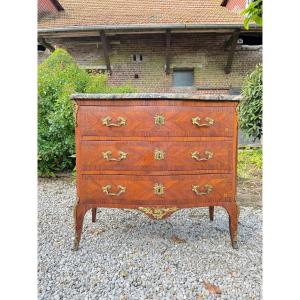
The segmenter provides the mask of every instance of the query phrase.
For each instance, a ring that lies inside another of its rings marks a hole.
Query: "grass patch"
[[[260,148],[258,149],[248,149],[238,150],[238,166],[237,170],[239,179],[240,178],[246,179],[261,178],[262,176],[262,149]]]

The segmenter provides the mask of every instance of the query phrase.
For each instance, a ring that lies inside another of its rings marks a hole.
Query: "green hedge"
[[[263,96],[263,83],[262,79],[263,77],[262,70],[262,66],[260,63],[251,74],[246,77],[242,90],[242,94],[243,98],[239,107],[239,119],[240,127],[245,134],[246,134],[248,138],[253,138],[253,140],[260,139],[263,133],[262,122],[262,116],[263,106],[262,102]]]
[[[128,86],[112,87],[107,85],[107,75],[90,75],[78,66],[73,58],[64,49],[56,49],[38,68],[38,171],[40,176],[53,176],[58,172],[68,171],[74,169],[75,163],[74,112],[74,104],[70,99],[70,95],[75,92],[79,93],[83,92],[94,93],[124,93],[135,92],[134,89]]]

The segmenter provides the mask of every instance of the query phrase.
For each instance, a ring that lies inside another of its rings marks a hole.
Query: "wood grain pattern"
[[[209,207],[209,218],[213,221],[214,213],[214,206],[221,206],[227,211],[229,218],[229,228],[232,246],[237,249],[237,229],[239,209],[236,203],[237,125],[237,101],[151,100],[79,100],[75,100],[78,105],[76,127],[76,151],[77,189],[78,201],[75,207],[75,249],[77,249],[80,241],[84,216],[88,209],[92,209],[92,221],[96,222],[96,208],[100,207],[137,209],[141,207],[147,207],[155,209],[164,208],[174,208]],[[215,122],[211,127],[198,127],[192,124],[191,118],[196,116],[213,118]],[[118,127],[107,127],[102,124],[102,119],[106,116],[110,116],[114,123],[119,116],[126,118],[126,125]],[[127,153],[126,159],[119,161],[109,161],[103,158],[102,152],[111,151],[111,157],[118,158],[119,150]],[[213,158],[206,161],[197,161],[191,157],[191,152],[198,151],[201,159],[207,150],[214,153]],[[158,114],[164,114],[166,124],[159,126],[154,123],[154,117]],[[165,151],[165,160],[154,160],[154,153],[156,149]],[[154,188],[157,183],[160,187],[159,193],[163,185],[163,195],[156,194]],[[194,184],[199,186],[196,190],[199,195],[191,189]],[[208,190],[205,185],[211,186],[212,190],[207,195]],[[102,187],[112,186],[107,190]],[[124,192],[120,187],[125,187]]]
[[[210,142],[157,142],[135,141],[82,141],[80,145],[80,150],[82,159],[80,168],[82,172],[96,170],[94,171],[115,170],[145,170],[149,171],[172,170],[217,170],[225,172],[232,171],[233,160],[232,147],[230,140],[221,142],[216,141]],[[120,161],[106,160],[102,154],[108,151],[111,151],[113,159],[120,159],[120,151],[128,155]],[[212,153],[212,157],[207,160],[198,161],[192,157],[192,152],[199,152],[198,158],[208,158],[207,152]],[[155,159],[155,151],[164,151],[164,158],[160,160]]]
[[[84,136],[149,136],[220,136],[231,137],[233,134],[233,115],[234,109],[231,107],[189,107],[167,106],[149,106],[145,108],[144,106],[137,106],[133,107],[129,106],[115,107],[89,106],[82,106],[79,113],[79,123],[81,127],[81,134]],[[101,120],[109,115],[116,124],[118,117],[126,118],[126,125],[118,127],[106,127]],[[207,127],[198,127],[192,124],[192,117],[200,116],[202,124],[207,123],[206,118],[210,118],[214,120],[214,124]],[[165,125],[156,125],[154,120],[155,116],[160,114],[165,117]]]
[[[121,206],[128,203],[142,206],[149,205],[162,205],[166,204],[175,206],[180,204],[183,208],[185,204],[189,205],[198,206],[197,204],[202,201],[208,202],[222,200],[226,202],[233,200],[234,196],[232,179],[230,175],[218,175],[210,174],[208,175],[198,175],[156,176],[110,175],[82,175],[81,183],[84,188],[79,196],[80,199],[85,199],[85,203],[97,203],[101,206],[108,206],[113,203]],[[126,192],[118,196],[108,196],[101,189],[110,184],[112,192],[117,193],[119,190],[118,186],[120,185],[126,188]],[[202,192],[207,190],[203,187],[208,184],[212,186],[212,192],[206,195],[197,196],[192,190],[192,185],[199,185]],[[156,183],[164,185],[164,195],[156,195],[154,192],[154,187]]]

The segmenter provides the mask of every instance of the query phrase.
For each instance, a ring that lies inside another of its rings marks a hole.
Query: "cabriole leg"
[[[229,224],[230,234],[232,246],[234,249],[238,249],[237,238],[238,225],[239,207],[236,203],[227,203],[229,204],[224,206],[229,216]]]
[[[209,206],[209,216],[211,221],[215,220],[214,219],[214,206]]]
[[[92,208],[92,222],[96,222],[96,211],[97,209],[96,208]]]
[[[78,200],[74,208],[74,214],[75,230],[75,234],[74,245],[73,250],[76,251],[78,250],[81,237],[82,230],[84,217],[87,210],[87,209],[85,205],[81,205],[79,201]]]

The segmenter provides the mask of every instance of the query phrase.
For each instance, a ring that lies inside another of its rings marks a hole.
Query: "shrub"
[[[75,150],[74,125],[74,105],[70,99],[71,93],[89,92],[94,93],[131,92],[134,90],[128,86],[114,87],[107,86],[107,77],[104,75],[90,75],[78,66],[73,58],[64,49],[56,49],[38,68],[38,169],[39,175],[46,176],[53,176],[57,172],[61,172],[73,169],[75,164],[74,154]]]
[[[137,91],[131,87],[131,86],[126,85],[116,86],[109,86],[107,83],[107,76],[102,74],[96,74],[98,75],[94,75],[90,76],[90,79],[85,89],[86,94],[87,93],[100,93],[98,92],[105,93],[131,93]]]
[[[262,122],[262,111],[263,107],[262,102],[263,91],[262,74],[262,66],[260,63],[251,74],[246,77],[242,90],[243,99],[240,104],[239,109],[239,121],[241,130],[245,133],[248,138],[253,138],[253,141],[260,139],[263,133]]]

